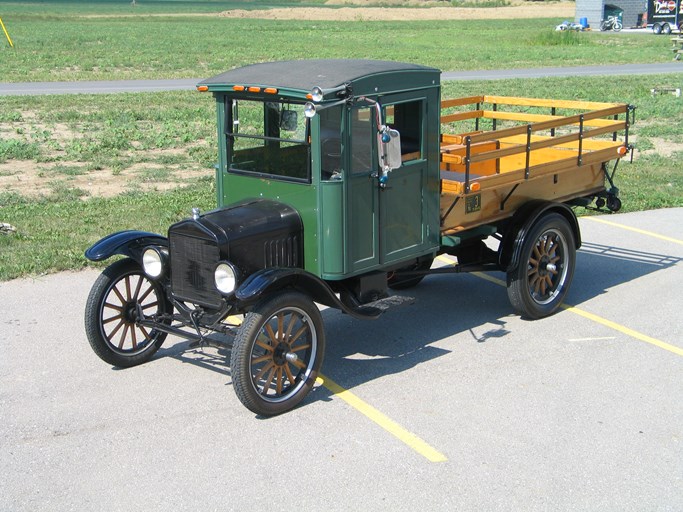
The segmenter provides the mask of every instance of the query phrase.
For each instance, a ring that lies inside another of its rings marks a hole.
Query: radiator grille
[[[220,307],[222,301],[221,296],[214,286],[214,270],[219,259],[219,250],[214,240],[175,234],[170,237],[170,257],[172,265],[171,279],[173,294],[176,298],[206,306]]]

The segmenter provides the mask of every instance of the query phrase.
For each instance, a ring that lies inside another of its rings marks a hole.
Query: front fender
[[[148,232],[132,230],[127,230],[114,233],[103,238],[97,242],[85,251],[85,256],[88,260],[95,261],[101,261],[117,254],[127,256],[139,261],[144,248],[151,245],[168,247],[168,239],[160,235]]]
[[[366,306],[354,306],[343,303],[328,284],[318,277],[300,268],[268,268],[253,274],[239,286],[235,293],[235,298],[246,306],[250,306],[270,294],[286,288],[293,288],[306,294],[315,302],[334,308],[339,309],[357,318],[372,319],[379,317],[381,310]]]

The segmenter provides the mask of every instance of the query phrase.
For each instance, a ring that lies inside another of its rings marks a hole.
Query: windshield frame
[[[236,97],[226,96],[224,105],[225,113],[225,124],[223,128],[226,141],[227,173],[273,180],[311,184],[312,177],[311,120],[304,115],[304,102],[279,98],[270,98]],[[278,135],[292,131],[283,129],[281,125],[268,127],[266,119],[267,104],[277,105],[280,113],[286,110],[296,110],[298,119],[297,129],[299,133],[303,130],[304,138],[267,135],[264,131],[275,129]],[[260,106],[265,120],[257,121],[257,126],[264,134],[240,133],[240,106],[247,104],[252,108]],[[244,162],[235,157],[239,154],[250,154],[263,159],[263,163],[252,169],[244,168]],[[262,141],[261,145],[256,144],[240,149],[235,149],[236,142],[245,140]],[[287,169],[285,157],[289,157],[290,163]]]

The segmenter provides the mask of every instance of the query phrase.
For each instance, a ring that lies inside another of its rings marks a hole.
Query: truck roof
[[[281,61],[255,64],[230,70],[200,82],[197,86],[208,86],[209,91],[228,91],[235,85],[273,87],[306,93],[316,86],[327,90],[351,83],[354,87],[354,94],[370,94],[378,92],[386,92],[387,79],[395,83],[395,89],[425,85],[439,85],[440,70],[415,64],[388,61],[352,59],[326,59],[324,60],[307,60]],[[366,79],[373,79],[384,86],[379,90],[374,90]]]

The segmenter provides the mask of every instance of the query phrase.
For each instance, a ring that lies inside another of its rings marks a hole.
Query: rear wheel
[[[666,35],[670,35],[672,31],[672,29],[670,25],[669,24],[665,24],[662,29],[662,33]]]
[[[283,292],[258,304],[245,318],[235,338],[231,356],[231,370],[234,388],[239,399],[251,411],[266,416],[270,416],[286,412],[301,402],[313,387],[323,360],[325,344],[322,317],[316,305],[306,296],[297,292]]]
[[[571,227],[565,217],[556,213],[550,213],[540,219],[523,239],[519,263],[516,268],[507,274],[507,288],[510,301],[516,312],[525,318],[536,319],[550,315],[558,309],[568,291],[573,276],[576,252],[575,238]]]
[[[116,262],[105,269],[95,282],[88,297],[85,310],[85,329],[88,340],[95,353],[103,360],[112,365],[123,368],[134,366],[148,361],[161,346],[167,335],[163,332],[141,326],[137,322],[141,314],[147,317],[163,315],[168,317],[172,312],[172,306],[166,297],[162,284],[148,279],[138,263],[130,259],[124,259]]]

